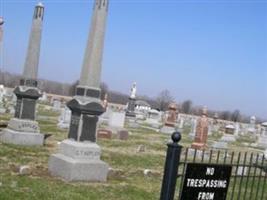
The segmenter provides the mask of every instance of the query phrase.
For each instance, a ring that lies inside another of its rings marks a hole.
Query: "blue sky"
[[[267,118],[267,1],[237,1],[233,0],[215,1],[143,0],[111,0],[106,34],[102,75],[102,80],[108,84],[110,89],[128,93],[132,83],[136,80],[139,94],[145,94],[152,97],[157,95],[162,89],[169,89],[178,102],[190,99],[197,105],[207,105],[210,109],[225,110],[240,109],[242,113],[259,116]],[[39,77],[64,82],[73,82],[79,78],[91,17],[93,0],[44,0],[45,12],[39,72]],[[23,69],[34,6],[39,1],[13,0],[0,0],[0,10],[6,21],[4,28],[4,43],[1,69],[12,72],[21,73]]]

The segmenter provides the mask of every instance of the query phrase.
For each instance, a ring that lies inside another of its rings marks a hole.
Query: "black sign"
[[[232,166],[226,165],[204,164],[192,163],[188,163],[186,168],[186,172],[182,191],[181,200],[226,200],[227,191],[229,184],[232,168]]]

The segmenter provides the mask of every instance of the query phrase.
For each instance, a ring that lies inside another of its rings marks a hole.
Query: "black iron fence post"
[[[173,200],[175,192],[175,187],[176,185],[178,168],[182,146],[181,147],[178,143],[181,139],[181,134],[178,132],[174,132],[172,135],[172,143],[168,143],[167,146],[168,146],[167,151],[165,165],[163,178],[161,191],[160,200]]]

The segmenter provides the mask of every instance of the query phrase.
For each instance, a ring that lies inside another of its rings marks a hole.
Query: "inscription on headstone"
[[[226,165],[203,164],[193,163],[188,163],[187,166],[186,171],[181,198],[183,200],[194,200],[192,199],[201,200],[226,200],[227,191],[229,184],[231,174],[232,166]]]
[[[25,128],[34,129],[36,131],[39,129],[38,126],[32,123],[28,123],[27,122],[19,124],[18,128],[22,130],[27,129]]]
[[[89,151],[77,150],[76,152],[76,156],[79,157],[83,157],[81,158],[86,157],[92,158],[101,156],[100,155],[100,152],[98,151]]]

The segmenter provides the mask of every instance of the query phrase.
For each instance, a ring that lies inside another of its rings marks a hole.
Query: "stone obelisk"
[[[35,7],[34,12],[31,31],[30,35],[29,42],[25,64],[24,66],[23,77],[20,81],[20,86],[15,88],[14,93],[17,97],[15,112],[15,118],[11,119],[8,125],[8,128],[3,131],[3,134],[0,135],[0,139],[4,142],[22,145],[43,145],[44,136],[40,132],[38,122],[35,121],[35,115],[36,103],[37,99],[41,96],[41,91],[37,87],[37,80],[38,68],[40,52],[41,38],[42,28],[44,13],[44,7],[42,3],[38,3]]]
[[[84,57],[79,84],[76,89],[76,93],[74,97],[67,105],[70,109],[72,113],[69,131],[68,135],[68,139],[63,141],[60,145],[59,149],[59,153],[52,155],[49,160],[49,170],[53,175],[60,176],[69,181],[106,181],[108,169],[108,165],[100,160],[101,151],[100,147],[96,144],[96,131],[98,118],[105,110],[100,99],[100,92],[101,64],[103,52],[104,38],[109,0],[95,0],[90,32],[85,52]]]

